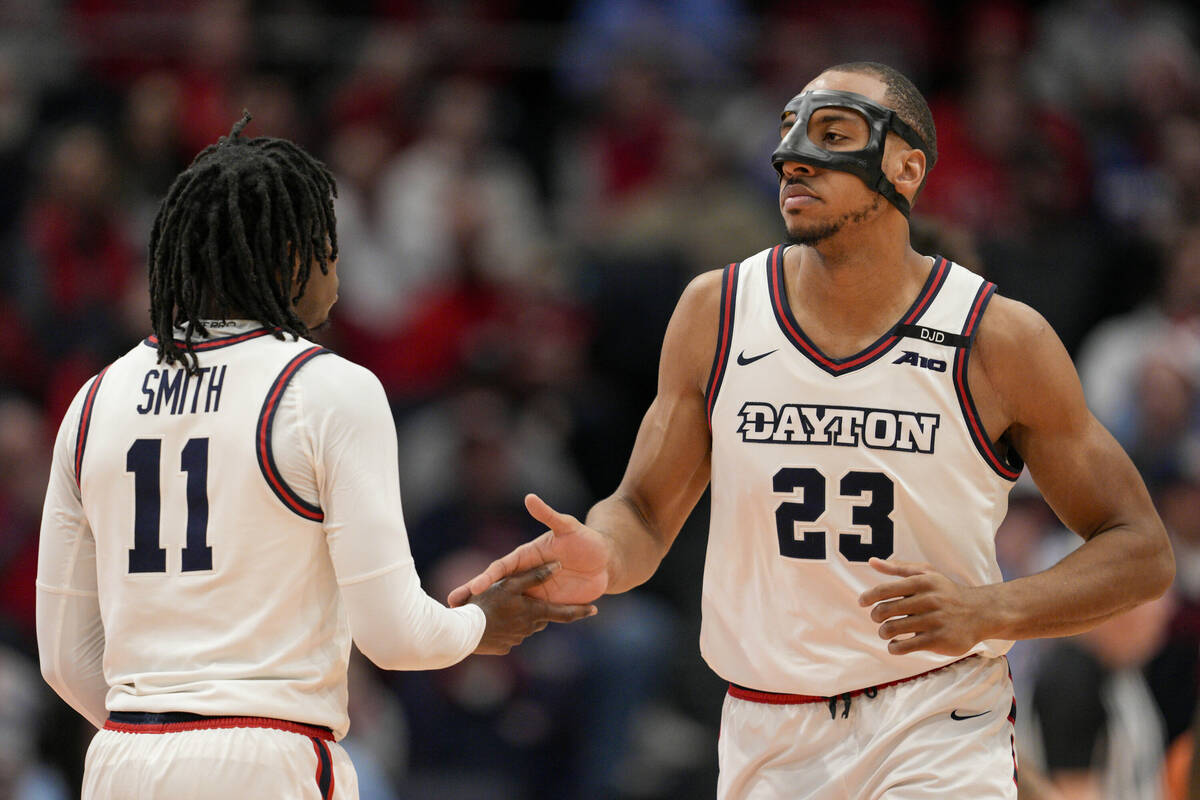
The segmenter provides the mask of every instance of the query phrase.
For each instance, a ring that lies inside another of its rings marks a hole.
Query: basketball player
[[[150,241],[151,311],[155,333],[86,384],[72,403],[58,434],[42,526],[38,576],[37,630],[43,675],[60,696],[98,727],[84,767],[84,798],[356,798],[356,773],[338,741],[347,731],[347,669],[351,640],[377,665],[393,669],[432,669],[452,665],[472,653],[501,654],[550,621],[570,622],[594,610],[585,605],[557,605],[523,595],[558,567],[548,563],[494,587],[459,609],[448,609],[424,594],[413,566],[401,512],[395,430],[382,386],[372,374],[303,338],[326,321],[338,287],[332,178],[324,166],[287,140],[239,137],[248,115],[219,143],[204,150],[173,184],[156,217]]]
[[[530,494],[527,509],[550,529],[450,594],[451,606],[532,564],[553,560],[563,567],[539,592],[557,602],[582,603],[641,584],[652,575],[707,485],[711,484],[711,525],[703,588],[702,654],[729,686],[721,723],[719,798],[736,799],[1016,798],[1013,691],[1003,655],[1014,639],[1076,634],[1167,590],[1174,561],[1163,527],[1130,460],[1088,411],[1070,358],[1042,317],[957,264],[916,253],[909,245],[908,212],[937,156],[929,107],[910,81],[884,64],[856,63],[832,67],[784,107],[780,144],[772,159],[780,178],[780,208],[791,241],[694,280],[684,293],[665,334],[657,396],[642,422],[624,480],[580,522]],[[1060,518],[1086,541],[1073,554],[1042,574],[1003,583],[992,541],[1023,462]]]

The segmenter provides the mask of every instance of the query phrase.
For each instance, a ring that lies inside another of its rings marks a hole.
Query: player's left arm
[[[1079,548],[1046,571],[1010,581],[974,587],[957,585],[928,565],[871,561],[877,570],[900,579],[886,582],[864,593],[859,602],[868,607],[892,653],[928,650],[957,656],[984,639],[1021,639],[1073,635],[1166,592],[1174,576],[1174,561],[1168,538],[1140,475],[1123,449],[1088,410],[1076,371],[1060,340],[1039,313],[1020,303],[995,296],[981,323],[973,355],[981,368],[971,375],[972,391],[991,420],[989,429],[1004,431],[1011,446],[1022,456],[1046,501],[1066,525],[1085,540]]]
[[[55,444],[40,533],[36,590],[36,630],[42,676],[61,698],[99,729],[107,716],[105,701],[108,688],[103,672],[105,640],[98,599],[95,541],[82,507],[79,489],[75,479],[72,455],[82,392],[66,413]]]

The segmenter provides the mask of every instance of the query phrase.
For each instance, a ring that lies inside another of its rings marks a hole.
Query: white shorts
[[[973,656],[910,680],[848,698],[798,704],[776,704],[725,696],[718,747],[720,771],[717,796],[720,800],[953,800],[1015,800],[1017,796],[1014,726],[1015,702],[1006,659]]]
[[[161,797],[176,800],[232,800],[236,798],[268,798],[272,800],[358,800],[357,777],[348,755],[338,743],[292,731],[257,727],[232,727],[155,733],[105,729],[95,735],[86,755],[82,800],[154,800]]]

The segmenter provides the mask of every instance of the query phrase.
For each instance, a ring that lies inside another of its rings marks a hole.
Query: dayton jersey
[[[938,257],[925,285],[899,324],[859,354],[840,359],[828,358],[804,335],[787,304],[781,245],[725,269],[718,346],[706,399],[712,435],[711,524],[704,579],[701,650],[709,665],[724,679],[760,691],[828,696],[912,676],[955,659],[927,652],[892,656],[858,597],[865,589],[892,579],[866,564],[871,557],[927,562],[957,583],[975,585],[1001,581],[993,537],[1006,512],[1008,492],[1020,469],[997,452],[985,436],[966,383],[970,344],[995,286],[959,266]],[[992,656],[1003,654],[1012,643],[988,640],[971,651]]]
[[[38,588],[53,592],[98,594],[104,641],[103,669],[108,710],[270,717],[330,727],[340,739],[348,727],[346,672],[352,638],[340,585],[359,587],[381,576],[413,569],[399,504],[394,429],[380,382],[367,371],[303,339],[279,339],[257,323],[224,323],[212,337],[195,344],[201,364],[197,375],[158,361],[154,338],[141,343],[86,384],[63,422],[46,510]],[[445,628],[429,625],[448,652],[441,667],[470,653],[482,632],[482,617],[454,628],[456,613],[439,607]],[[389,635],[401,639],[410,632],[397,629]]]

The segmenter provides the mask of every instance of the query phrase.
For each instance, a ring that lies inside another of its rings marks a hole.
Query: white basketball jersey
[[[198,342],[200,373],[190,377],[181,367],[158,363],[153,336],[102,371],[86,390],[74,456],[83,507],[95,537],[99,601],[105,635],[104,671],[111,688],[106,702],[110,711],[180,711],[211,715],[262,716],[327,726],[340,736],[347,728],[345,676],[351,638],[322,526],[323,510],[298,496],[280,477],[271,447],[273,419],[289,381],[305,365],[329,352],[306,340],[276,339],[266,328]]]
[[[867,565],[870,556],[929,563],[954,581],[973,586],[1002,580],[995,556],[994,535],[1006,512],[1008,491],[1022,468],[1015,454],[1008,460],[987,440],[965,381],[971,341],[995,285],[939,257],[912,307],[895,327],[859,354],[843,359],[828,358],[804,335],[787,304],[782,244],[725,269],[718,345],[707,396],[712,439],[711,520],[703,589],[702,654],[717,674],[733,683],[766,692],[829,696],[913,676],[956,659],[926,652],[892,656],[857,596],[872,586],[893,579]],[[971,652],[1001,656],[1012,643],[988,640]]]

